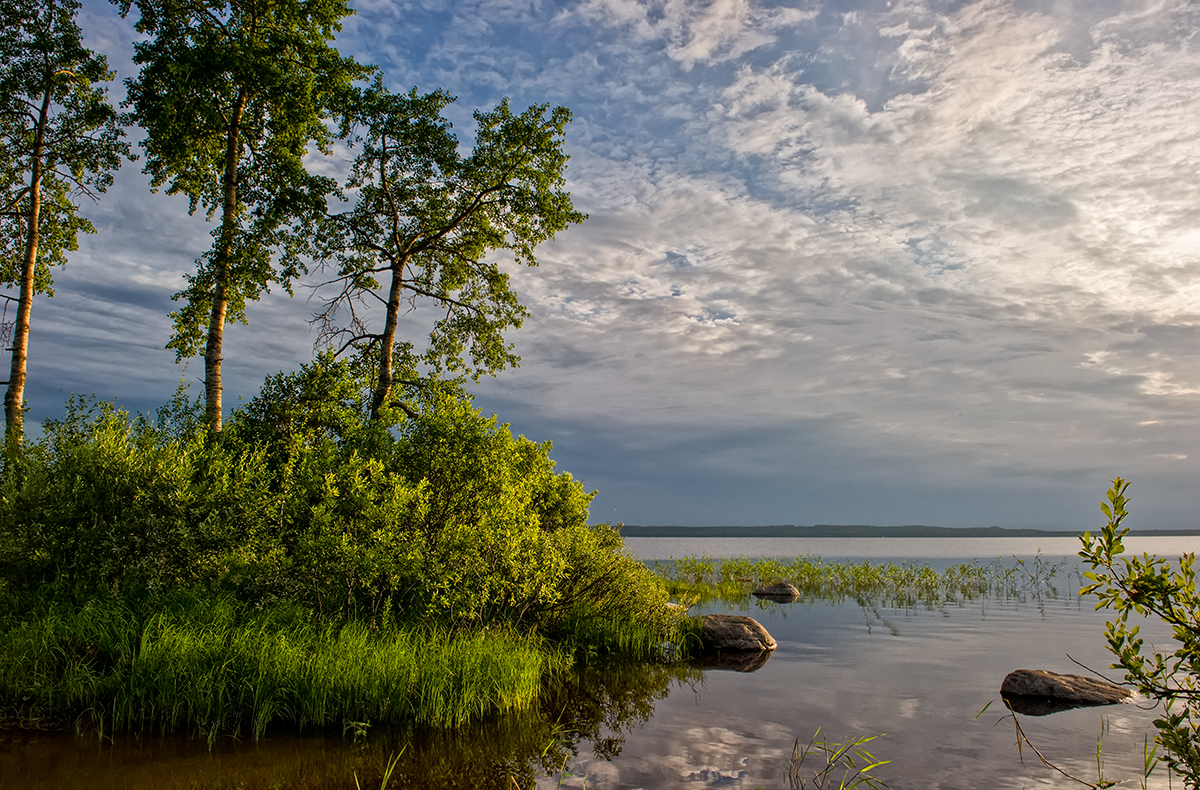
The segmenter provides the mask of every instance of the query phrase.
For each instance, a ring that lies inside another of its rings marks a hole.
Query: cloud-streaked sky
[[[1200,53],[1200,4],[1178,0],[913,1],[621,0],[360,0],[337,43],[342,52],[381,66],[390,88],[445,89],[460,98],[447,112],[463,140],[470,140],[472,111],[510,97],[517,107],[543,102],[570,107],[568,188],[591,219],[540,248],[541,267],[511,274],[533,316],[512,336],[523,364],[475,387],[477,403],[532,438],[553,440],[559,465],[599,489],[593,519],[645,524],[860,523],[1074,527],[1100,524],[1097,503],[1113,475],[1132,478],[1134,526],[1195,527],[1200,503]],[[99,230],[56,276],[57,296],[34,305],[28,397],[33,420],[58,413],[69,392],[94,393],[144,411],[167,399],[184,373],[166,349],[171,296],[210,241],[204,221],[186,216],[186,200],[151,194],[135,163],[88,213]],[[276,294],[248,308],[250,324],[226,332],[227,403],[252,396],[264,376],[309,359],[315,338],[303,289],[294,300]],[[86,0],[81,25],[123,77],[131,75],[131,27],[105,2]],[[185,374],[203,377],[200,359]]]

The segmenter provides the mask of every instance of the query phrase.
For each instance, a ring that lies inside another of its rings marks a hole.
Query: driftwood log
[[[1044,670],[1019,669],[1010,673],[1004,678],[1001,688],[1001,696],[1013,711],[1027,715],[1043,715],[1075,708],[1114,704],[1126,701],[1132,697],[1132,691],[1102,680],[1078,675],[1060,674]]]

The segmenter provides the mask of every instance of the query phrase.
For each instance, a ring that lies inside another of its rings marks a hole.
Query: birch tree
[[[78,0],[0,0],[0,149],[0,283],[19,289],[12,341],[11,368],[5,396],[5,446],[10,458],[22,441],[25,391],[32,303],[35,294],[53,295],[51,267],[65,263],[67,254],[77,249],[79,232],[95,233],[92,224],[78,212],[81,197],[95,198],[111,184],[113,172],[128,153],[118,115],[108,101],[103,83],[114,78],[104,57],[84,48],[76,19]]]
[[[568,109],[536,105],[514,114],[506,100],[492,111],[474,113],[477,128],[473,150],[465,157],[441,110],[454,99],[444,92],[393,94],[378,84],[356,92],[346,112],[343,133],[359,150],[345,189],[351,208],[334,216],[325,261],[337,273],[324,284],[324,305],[314,318],[321,340],[340,354],[353,349],[374,362],[375,384],[370,407],[373,418],[388,406],[406,407],[403,398],[393,398],[395,387],[420,386],[423,377],[446,375],[478,378],[519,362],[503,332],[520,326],[527,314],[493,254],[503,251],[519,265],[537,266],[535,247],[586,216],[575,210],[565,184],[564,130],[571,117]]]
[[[303,271],[303,255],[315,218],[323,215],[327,193],[337,184],[307,172],[303,160],[311,145],[326,152],[333,135],[325,122],[332,99],[371,71],[340,55],[330,42],[351,10],[342,0],[124,0],[123,15],[135,6],[140,14],[136,29],[150,38],[135,45],[135,62],[141,66],[140,75],[128,82],[130,107],[147,134],[143,146],[152,186],[188,196],[192,213],[202,207],[213,226],[213,246],[199,259],[185,289],[174,297],[184,305],[172,314],[175,330],[169,345],[180,359],[204,352],[206,415],[211,432],[222,428],[222,353],[225,324],[246,321],[246,302],[257,300],[274,282],[291,292],[291,281]]]

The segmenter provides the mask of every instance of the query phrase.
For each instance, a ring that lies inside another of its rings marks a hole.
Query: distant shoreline
[[[845,525],[820,525],[806,526],[784,525],[738,527],[734,526],[695,527],[677,526],[648,526],[624,525],[619,528],[621,535],[628,538],[654,537],[709,538],[961,538],[1078,537],[1086,530],[1047,530],[1024,528],[976,527],[944,527],[917,525],[897,526]],[[1200,529],[1180,530],[1144,529],[1131,531],[1130,537],[1181,537],[1200,536]],[[1089,531],[1094,534],[1100,532],[1098,527]]]

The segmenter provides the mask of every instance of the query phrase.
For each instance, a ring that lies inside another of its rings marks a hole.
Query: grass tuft
[[[0,697],[6,704],[4,719],[50,726],[71,722],[104,730],[190,731],[209,736],[248,733],[257,739],[273,723],[305,727],[341,726],[344,722],[417,722],[438,726],[456,726],[481,715],[528,708],[538,696],[543,678],[569,668],[570,655],[535,638],[501,628],[456,633],[428,624],[387,624],[380,628],[355,620],[335,625],[317,625],[290,608],[261,611],[221,598],[186,602],[145,617],[120,601],[92,602],[79,611],[56,604],[5,622],[0,648]]]

